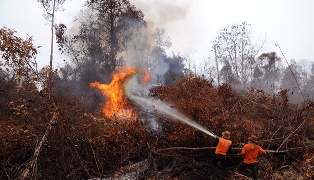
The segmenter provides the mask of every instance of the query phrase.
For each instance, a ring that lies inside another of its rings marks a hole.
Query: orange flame
[[[132,107],[125,97],[125,93],[124,84],[127,80],[138,72],[135,68],[122,66],[118,67],[118,71],[112,75],[113,79],[109,85],[105,84],[101,84],[97,82],[90,83],[90,87],[93,88],[98,88],[101,92],[104,95],[108,98],[106,103],[103,108],[102,111],[105,116],[105,117],[110,118],[116,117],[124,119],[136,119],[137,115],[134,111]],[[148,70],[145,74],[145,79],[149,77],[148,72]],[[146,84],[149,80],[146,82],[145,80]]]
[[[149,72],[147,68],[142,68],[139,73],[141,80],[142,78],[141,83],[144,84],[145,84],[149,82],[151,78],[149,74]]]

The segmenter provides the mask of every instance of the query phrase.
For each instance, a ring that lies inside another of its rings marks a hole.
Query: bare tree
[[[290,93],[289,96],[292,103],[298,103],[302,101],[302,93],[300,90],[302,89],[301,84],[298,83],[301,82],[302,79],[301,74],[302,71],[300,65],[299,67],[295,61],[292,61],[292,62],[289,66],[284,69],[283,73],[283,77],[281,81],[281,88],[289,90]]]
[[[256,55],[257,51],[254,45],[252,44],[251,40],[250,29],[250,25],[246,22],[239,24],[231,25],[222,29],[219,35],[215,40],[212,48],[215,53],[215,57],[217,69],[218,69],[218,61],[225,65],[230,65],[231,69],[230,70],[234,75],[234,77],[237,82],[241,82],[242,86],[242,90],[246,86],[249,80],[249,75],[251,64],[254,63],[254,56]]]
[[[52,83],[53,69],[52,71],[53,58],[54,32],[55,25],[54,24],[55,17],[55,13],[59,5],[60,6],[67,0],[38,0],[39,4],[40,2],[42,6],[43,7],[45,12],[44,16],[51,24],[51,35],[50,54],[49,69],[48,76],[49,80],[48,81],[48,87],[49,97],[51,97],[52,91]]]
[[[268,52],[266,53],[262,53],[256,60],[254,64],[253,77],[251,82],[251,86],[262,89],[266,92],[270,92],[274,94],[278,92],[280,87],[281,74],[282,68],[281,59],[277,54],[276,52]]]
[[[217,50],[218,46],[219,45],[215,44],[213,45],[213,49],[215,57],[215,61],[217,76],[217,81],[218,85],[220,85],[220,81],[219,68],[219,64],[218,59],[220,59],[220,57],[218,57],[218,55]]]
[[[311,66],[311,70],[310,70],[311,72],[308,79],[306,81],[304,85],[303,90],[306,95],[308,100],[311,99],[313,100],[314,98],[314,85],[313,87],[314,81],[314,62]]]
[[[107,67],[109,68],[110,74],[116,67],[118,62],[116,58],[118,52],[125,50],[125,46],[132,36],[137,29],[139,25],[146,25],[145,21],[143,20],[144,16],[142,12],[138,10],[127,0],[88,0],[88,6],[94,10],[96,14],[96,25],[100,31],[98,32],[101,38],[105,44],[103,47],[107,55],[106,60]]]
[[[141,29],[147,25],[143,19],[144,15],[131,4],[126,0],[120,0],[116,1],[110,0],[95,0],[87,2],[76,18],[76,21],[79,25],[78,32],[70,36],[65,36],[66,26],[61,24],[59,25],[57,29],[59,48],[67,57],[67,61],[66,61],[71,68],[66,68],[72,72],[66,72],[67,76],[67,81],[69,80],[73,82],[66,85],[75,84],[72,86],[67,86],[75,94],[83,97],[90,103],[98,107],[98,102],[101,97],[92,90],[90,88],[88,83],[96,81],[103,83],[110,83],[111,79],[111,75],[116,69],[116,67],[125,63],[125,59],[120,56],[125,52],[131,40],[132,42],[137,35],[140,35]]]

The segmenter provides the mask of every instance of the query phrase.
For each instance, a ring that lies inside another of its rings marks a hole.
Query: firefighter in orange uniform
[[[253,135],[248,138],[248,140],[249,142],[243,146],[241,153],[241,154],[245,156],[243,161],[238,165],[237,170],[239,173],[243,173],[242,172],[245,168],[250,167],[253,174],[253,179],[256,180],[258,179],[258,159],[257,159],[259,154],[266,154],[266,151],[256,144],[257,140],[257,136]]]
[[[222,133],[222,137],[220,138],[216,136],[216,142],[217,146],[215,151],[215,155],[212,164],[216,167],[219,161],[222,168],[223,169],[227,168],[226,167],[226,154],[231,152],[231,147],[232,141],[228,139],[230,139],[230,133],[229,131],[225,131]]]

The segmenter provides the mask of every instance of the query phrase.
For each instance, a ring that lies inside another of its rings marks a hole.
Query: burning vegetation
[[[125,96],[125,92],[124,85],[126,80],[136,73],[136,72],[135,68],[129,67],[120,67],[118,71],[118,72],[113,74],[111,83],[108,85],[104,84],[100,84],[99,82],[90,83],[90,87],[94,88],[98,88],[102,93],[104,95],[107,97],[107,101],[105,105],[103,105],[103,109],[102,111],[106,118],[111,118],[115,117],[119,118],[132,119],[136,119],[136,115],[130,104],[128,102]]]
[[[258,145],[270,152],[260,158],[259,175],[260,179],[313,179],[314,173],[314,102],[308,98],[298,104],[290,98],[301,99],[287,89],[296,85],[290,81],[297,73],[291,75],[291,69],[298,70],[297,66],[285,69],[283,75],[277,64],[280,59],[276,53],[264,53],[257,59],[251,55],[258,54],[250,42],[249,33],[238,32],[249,27],[244,23],[223,29],[217,38],[213,47],[216,55],[216,74],[212,71],[199,75],[184,65],[185,59],[178,55],[166,56],[166,47],[170,44],[163,29],[157,29],[150,35],[142,12],[138,10],[126,0],[95,0],[87,2],[86,6],[88,15],[82,14],[81,24],[78,33],[71,37],[65,37],[66,26],[62,24],[56,27],[60,51],[67,55],[72,62],[53,72],[52,67],[45,67],[39,73],[34,66],[35,62],[31,60],[37,53],[37,49],[32,44],[32,37],[24,40],[15,36],[13,31],[5,28],[0,30],[0,50],[6,66],[6,70],[0,69],[0,134],[1,138],[0,145],[0,179],[175,179],[248,179],[249,172],[237,173],[236,168],[242,159],[238,154],[249,136],[253,134],[259,137]],[[219,135],[226,130],[230,131],[234,152],[227,155],[227,171],[223,171],[211,164],[215,150],[214,135]],[[238,52],[239,47],[230,48],[230,40],[246,46],[242,52]],[[313,87],[313,76],[309,76],[308,81],[303,87]],[[40,2],[48,8],[51,1]],[[268,91],[262,89],[270,84],[272,89]],[[230,54],[225,52],[234,49]]]
[[[106,109],[106,103],[102,114],[91,113],[86,111],[87,104],[68,94],[55,94],[56,106],[51,106],[45,102],[49,101],[48,96],[42,95],[33,91],[26,91],[15,97],[7,96],[1,96],[1,102],[11,105],[1,109],[1,114],[6,120],[0,122],[2,142],[1,159],[2,168],[1,173],[1,179],[14,179],[20,177],[23,169],[29,169],[39,179],[86,179],[100,177],[117,177],[127,176],[139,179],[233,179],[246,177],[235,172],[235,168],[242,158],[234,154],[228,155],[228,174],[211,165],[211,161],[214,153],[213,138],[198,130],[172,119],[155,114],[154,118],[161,128],[157,131],[151,131],[141,119],[148,117],[129,116],[129,111],[116,111],[133,107],[132,114],[137,114],[135,109],[141,110],[136,104],[125,103],[125,94],[123,84],[127,77],[135,74],[135,69],[125,67],[112,76],[112,82],[108,85],[96,83],[91,83],[91,87],[98,87],[109,98],[120,97],[114,101],[120,106]],[[314,114],[312,102],[307,102],[297,107],[290,104],[285,90],[274,96],[268,96],[263,91],[252,89],[245,95],[233,91],[231,87],[226,84],[215,88],[211,82],[197,76],[184,76],[178,84],[166,86],[156,86],[150,90],[149,96],[163,101],[172,102],[171,108],[176,109],[219,136],[223,130],[229,129],[236,150],[241,147],[249,135],[256,134],[261,138],[260,145],[267,150],[279,150],[279,153],[270,153],[261,159],[260,177],[266,179],[279,179],[288,177],[309,179],[313,178],[313,136]],[[27,166],[32,163],[34,147],[38,147],[38,140],[46,134],[44,130],[49,121],[55,118],[52,128],[47,140],[43,144],[35,166]],[[114,96],[109,92],[115,88],[115,92],[123,93]],[[122,113],[117,116],[106,117],[118,113]]]
[[[130,119],[137,120],[138,116],[131,104],[128,101],[126,95],[126,89],[125,87],[127,82],[130,78],[136,74],[139,74],[141,79],[141,84],[145,84],[149,82],[150,76],[147,69],[137,70],[131,67],[122,66],[118,68],[117,72],[114,72],[112,76],[112,82],[108,85],[104,84],[100,84],[99,82],[90,83],[90,87],[99,89],[103,95],[107,98],[106,104],[102,105],[103,107],[102,111],[105,117],[111,119],[116,119],[114,118],[123,119]]]

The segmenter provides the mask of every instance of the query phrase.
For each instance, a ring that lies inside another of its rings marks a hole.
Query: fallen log
[[[28,177],[31,169],[32,169],[34,175],[36,173],[37,169],[37,160],[38,158],[43,145],[47,139],[48,136],[50,131],[51,131],[52,127],[56,124],[58,115],[59,115],[58,108],[59,107],[57,107],[49,123],[44,135],[43,136],[41,140],[35,149],[34,153],[30,161],[26,167],[21,174],[19,179],[23,180]]]

